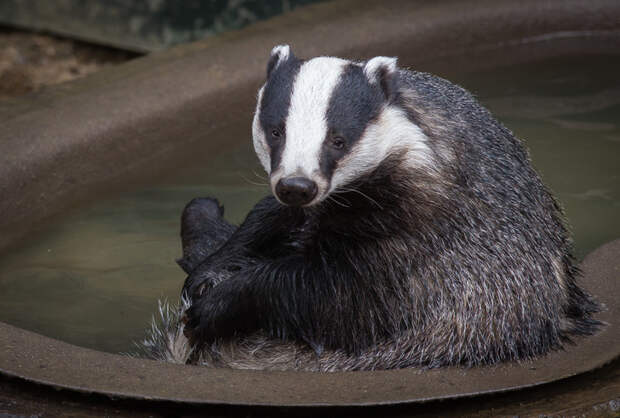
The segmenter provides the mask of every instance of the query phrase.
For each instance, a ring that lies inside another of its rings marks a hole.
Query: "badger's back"
[[[433,289],[428,299],[428,333],[420,336],[426,341],[443,341],[435,347],[420,345],[423,351],[435,350],[424,363],[431,365],[454,364],[483,364],[512,359],[530,358],[558,348],[574,334],[591,334],[598,325],[590,316],[598,307],[576,284],[577,270],[561,209],[532,167],[529,157],[522,143],[465,90],[430,74],[403,71],[399,74],[403,84],[400,102],[430,139],[431,146],[439,156],[446,154],[447,158],[437,158],[446,181],[445,194],[432,226],[421,242],[412,242],[412,246],[420,248],[418,270],[412,277]]]

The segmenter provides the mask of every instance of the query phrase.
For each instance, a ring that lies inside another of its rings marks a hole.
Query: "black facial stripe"
[[[332,93],[326,117],[328,130],[320,157],[320,168],[324,177],[330,180],[339,160],[343,158],[352,148],[362,135],[368,124],[377,117],[385,98],[379,86],[370,84],[361,67],[354,64],[349,64],[345,68],[336,87]],[[337,150],[330,146],[328,142],[333,134],[341,136],[347,142],[343,150]]]
[[[292,90],[295,78],[303,61],[291,55],[286,61],[282,62],[274,69],[270,72],[269,77],[264,88],[262,98],[260,105],[260,114],[259,119],[270,148],[271,171],[276,170],[280,163],[286,140],[286,127],[283,125],[287,117],[290,105]],[[270,141],[271,132],[277,128],[281,134],[278,142],[274,142]]]

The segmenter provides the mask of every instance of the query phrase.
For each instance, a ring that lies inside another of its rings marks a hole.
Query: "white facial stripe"
[[[253,123],[254,146],[256,153],[265,169],[270,175],[272,190],[282,177],[303,176],[315,181],[319,189],[316,199],[310,205],[322,200],[334,190],[372,171],[393,152],[405,151],[405,164],[411,167],[426,166],[431,173],[435,170],[433,153],[428,145],[428,139],[419,127],[411,122],[402,108],[391,106],[385,106],[377,119],[371,122],[353,148],[338,163],[330,182],[320,174],[320,161],[323,144],[328,128],[326,118],[331,97],[349,61],[330,57],[318,57],[302,64],[293,84],[287,118],[285,122],[286,137],[279,164],[275,171],[271,172],[270,150],[260,120],[260,105],[263,95],[264,87],[258,91],[258,103]],[[376,72],[379,64],[389,60],[391,65],[395,65],[395,59],[379,57],[377,64],[365,69],[370,72]]]
[[[362,136],[351,151],[340,161],[332,177],[330,192],[369,172],[375,168],[393,152],[403,150],[407,152],[405,163],[412,167],[427,166],[432,169],[434,164],[431,150],[428,145],[428,139],[419,127],[410,121],[403,110],[397,107],[387,106],[376,120],[367,127]]]
[[[327,131],[326,115],[331,95],[339,80],[347,61],[338,58],[326,57],[319,57],[306,62],[301,66],[293,87],[290,106],[286,123],[286,141],[281,160],[278,177],[287,177],[296,174],[312,178],[314,173],[318,172],[321,147]]]
[[[270,173],[271,167],[269,148],[266,142],[265,134],[260,123],[260,105],[262,101],[264,86],[258,91],[257,101],[257,105],[252,125],[253,143],[255,151],[260,161],[267,173]]]

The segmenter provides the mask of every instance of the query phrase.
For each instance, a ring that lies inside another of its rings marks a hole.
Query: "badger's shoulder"
[[[396,80],[397,92],[394,102],[406,111],[411,121],[420,127],[428,139],[429,146],[435,150],[443,148],[443,154],[451,157],[447,163],[474,182],[488,183],[490,173],[496,179],[514,183],[515,178],[529,177],[525,183],[535,182],[538,189],[542,187],[538,178],[531,166],[531,161],[525,145],[467,90],[443,78],[427,73],[401,69]],[[497,181],[493,181],[493,185],[500,186]]]
[[[466,135],[470,141],[475,138],[482,140],[500,136],[502,140],[513,137],[512,133],[506,128],[475,98],[473,94],[464,88],[447,80],[429,73],[400,69],[396,81],[398,93],[395,98],[396,104],[405,108],[412,117],[413,121],[418,124],[428,136],[435,137],[442,136],[449,139],[461,137]]]

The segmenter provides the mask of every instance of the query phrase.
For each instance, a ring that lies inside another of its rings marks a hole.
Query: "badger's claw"
[[[183,333],[188,339],[192,345],[200,344],[204,342],[204,340],[201,336],[202,332],[200,332],[200,316],[197,312],[196,305],[192,304],[185,312],[181,320],[184,324]]]
[[[188,312],[191,308],[186,311],[181,319],[184,325],[183,332],[185,336],[189,341],[191,345],[196,345],[202,343],[201,338],[199,338],[200,334],[197,330],[199,323],[199,317],[198,322],[194,314]]]
[[[194,273],[187,277],[183,289],[183,293],[189,297],[193,304],[198,300],[202,298],[214,288],[217,284],[230,277],[231,273],[226,271],[221,271],[219,272],[212,270],[207,265],[205,269],[198,268]]]

